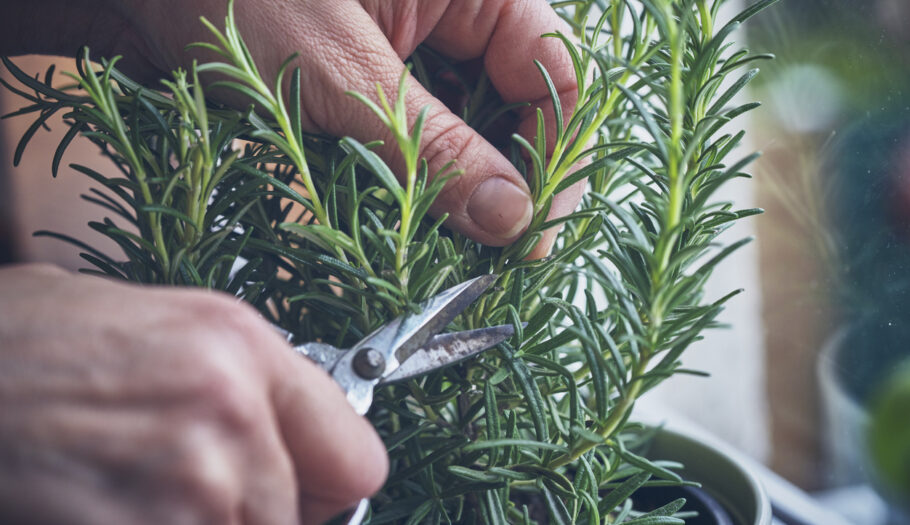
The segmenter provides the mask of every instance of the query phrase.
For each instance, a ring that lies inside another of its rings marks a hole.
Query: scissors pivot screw
[[[353,369],[359,376],[365,379],[375,379],[381,377],[385,371],[386,367],[385,359],[381,352],[373,348],[366,347],[359,350],[353,359]]]

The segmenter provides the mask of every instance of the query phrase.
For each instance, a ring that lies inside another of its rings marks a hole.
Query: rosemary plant
[[[405,116],[403,87],[392,100],[380,91],[377,99],[356,94],[391,131],[406,162],[404,186],[367,143],[303,133],[300,122],[300,72],[283,67],[273,83],[261,78],[228,12],[224,31],[205,20],[215,39],[202,45],[222,59],[175,73],[155,91],[136,84],[116,69],[117,58],[93,66],[87,49],[77,62],[74,86],[53,88],[51,70],[43,80],[29,77],[4,58],[20,85],[8,86],[28,101],[15,115],[34,115],[35,121],[21,141],[15,159],[50,115],[63,110],[70,127],[52,160],[55,175],[67,145],[80,133],[98,145],[120,170],[110,174],[73,166],[107,188],[82,197],[103,207],[112,217],[90,225],[118,243],[123,254],[105,254],[73,238],[96,273],[138,282],[215,288],[237,295],[301,339],[348,344],[445,287],[479,274],[498,272],[499,284],[454,322],[458,330],[503,323],[514,323],[516,336],[477,359],[409,382],[380,389],[369,417],[385,440],[391,460],[391,477],[372,502],[369,523],[409,522],[540,523],[682,523],[679,500],[646,514],[634,509],[634,491],[643,485],[685,483],[671,465],[636,454],[644,433],[628,420],[636,398],[681,369],[680,356],[715,320],[729,297],[704,298],[704,285],[715,266],[747,240],[720,247],[716,238],[735,221],[759,212],[716,201],[717,188],[738,176],[755,155],[729,162],[744,133],[727,133],[725,124],[759,104],[730,105],[757,71],[740,72],[761,58],[727,42],[738,25],[776,0],[761,0],[722,26],[716,23],[723,0],[579,0],[553,2],[576,34],[554,34],[570,51],[579,87],[579,100],[571,114],[563,114],[546,70],[538,65],[557,108],[553,154],[548,155],[542,112],[534,141],[513,136],[511,159],[527,178],[535,203],[535,219],[522,239],[506,248],[487,248],[450,231],[424,214],[453,171],[431,173],[418,152],[424,113],[412,124]],[[514,108],[501,103],[484,75],[475,81],[460,79],[468,96],[461,116],[480,130]],[[218,106],[207,98],[198,74],[215,71],[224,79],[217,84],[246,94],[252,105],[243,111]],[[565,218],[545,220],[553,195],[585,177],[588,190],[579,209]],[[427,49],[419,49],[409,61],[413,72],[432,92],[440,88],[428,62],[457,71]],[[543,230],[562,226],[552,255],[542,260],[525,260]],[[288,101],[272,90],[289,74]],[[590,161],[583,169],[571,171],[582,158]]]

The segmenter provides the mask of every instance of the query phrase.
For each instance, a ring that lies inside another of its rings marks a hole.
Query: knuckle
[[[254,433],[258,429],[260,422],[260,411],[258,405],[250,400],[249,396],[241,395],[238,391],[234,390],[220,394],[215,405],[215,421],[232,435],[247,436]]]
[[[182,306],[168,319],[168,329],[175,333],[192,333],[197,340],[195,347],[217,353],[224,353],[229,350],[249,353],[251,349],[261,346],[266,325],[253,308],[230,296],[207,292],[194,292],[186,292],[184,299],[178,303]],[[173,329],[178,326],[181,330]]]
[[[184,369],[181,389],[182,399],[190,400],[185,409],[201,421],[223,432],[240,439],[248,438],[261,424],[268,411],[262,407],[266,402],[266,387],[260,365],[253,349],[262,347],[268,335],[266,326],[254,310],[229,297],[210,293],[190,292],[179,303],[182,307],[176,308],[162,328],[173,334],[172,343],[187,349],[182,365]]]
[[[187,293],[188,297],[184,304],[193,320],[203,326],[214,326],[221,328],[247,329],[252,322],[258,321],[256,312],[239,300],[221,293],[203,292],[192,291]]]
[[[251,386],[242,367],[234,360],[232,355],[225,352],[207,352],[192,387],[199,414],[202,418],[231,435],[236,436],[246,436],[257,428],[263,413],[257,401],[259,397]]]
[[[172,464],[171,478],[174,491],[187,509],[208,522],[227,522],[240,497],[238,488],[240,484],[234,471],[233,463],[224,439],[203,425],[193,425],[183,433],[179,440]]]
[[[454,169],[465,169],[471,164],[470,160],[471,152],[480,150],[477,143],[481,139],[461,122],[455,122],[428,134],[429,138],[423,147],[422,154],[426,159],[431,175],[435,175],[447,162],[454,161]],[[470,194],[471,189],[467,183],[467,177],[453,177],[445,186],[439,196],[441,200],[458,202],[466,201]]]
[[[424,135],[427,139],[422,149],[422,154],[426,159],[431,168],[439,169],[448,161],[464,162],[468,152],[475,139],[476,135],[461,121],[455,117],[435,130],[431,128],[424,131]],[[438,121],[443,119],[437,116]]]

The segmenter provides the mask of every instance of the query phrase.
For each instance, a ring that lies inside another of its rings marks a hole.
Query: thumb
[[[430,174],[437,173],[454,160],[454,167],[462,171],[460,175],[450,180],[437,198],[430,211],[434,216],[449,213],[447,226],[483,244],[497,246],[513,242],[528,226],[533,216],[533,205],[528,187],[522,176],[499,151],[458,117],[453,114],[439,101],[428,94],[416,81],[412,81],[408,99],[408,113],[417,113],[421,107],[430,107],[421,141],[421,157],[427,160]]]
[[[429,108],[421,138],[420,157],[427,159],[430,175],[437,173],[451,161],[463,173],[449,181],[430,209],[432,215],[450,214],[446,226],[484,244],[498,246],[512,242],[526,229],[532,218],[533,207],[528,187],[522,176],[500,152],[423,88],[412,76],[406,80],[407,93],[406,102],[409,125],[413,124],[423,107]],[[355,91],[374,99],[377,82],[386,93],[396,93],[404,65],[384,34],[364,10],[348,10],[344,20],[338,20],[320,40],[321,51],[301,58],[309,77],[309,89],[302,89],[304,108],[316,127],[336,136],[351,136],[361,141],[369,141],[381,137],[385,142],[377,151],[402,181],[406,175],[404,161],[389,131],[365,105],[344,92]]]

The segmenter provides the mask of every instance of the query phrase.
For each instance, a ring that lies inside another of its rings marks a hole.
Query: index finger
[[[555,135],[555,119],[548,88],[540,72],[534,65],[535,60],[540,62],[550,75],[564,114],[570,114],[577,100],[578,91],[574,68],[568,51],[559,39],[542,37],[546,33],[560,32],[571,36],[571,30],[545,0],[453,0],[427,40],[430,46],[456,60],[465,60],[482,56],[487,74],[505,103],[530,102],[531,106],[522,109],[518,132],[529,141],[536,132],[536,109],[541,108],[544,112],[549,148]]]
[[[550,77],[559,100],[563,115],[571,115],[578,99],[578,86],[571,56],[561,40],[541,36],[548,33],[560,32],[571,37],[571,30],[545,0],[456,0],[451,3],[427,41],[431,47],[457,60],[464,60],[483,56],[485,69],[493,85],[506,103],[529,102],[530,106],[521,109],[517,133],[533,144],[537,128],[537,108],[543,111],[548,161],[554,149],[556,132],[555,112],[547,84],[533,61],[539,61]],[[584,192],[585,182],[580,181],[554,197],[547,219],[568,215],[578,205]],[[548,229],[528,258],[534,259],[542,257],[549,253],[560,228],[556,227]]]
[[[342,389],[322,368],[292,350],[269,326],[261,336],[259,353],[266,365],[275,417],[288,454],[295,469],[300,499],[300,512],[306,522],[322,522],[365,497],[369,497],[380,488],[388,472],[388,461],[384,445],[368,420],[356,414],[348,402]]]

